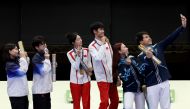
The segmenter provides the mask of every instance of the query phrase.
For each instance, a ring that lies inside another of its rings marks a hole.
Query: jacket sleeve
[[[100,50],[98,50],[92,46],[89,47],[89,51],[93,59],[98,60],[96,61],[101,61],[104,56],[104,52],[106,49],[106,44],[102,45],[101,45],[99,49]]]
[[[43,76],[50,72],[51,70],[51,63],[49,59],[44,59],[39,55],[38,54],[34,56],[32,60],[32,62],[34,66],[33,72],[34,72],[42,76]]]
[[[80,61],[80,57],[76,56],[75,59],[72,58],[68,52],[67,54],[67,58],[68,56],[69,62],[70,62],[72,67],[77,70],[79,70]]]
[[[49,59],[45,59],[43,62],[44,66],[43,68],[44,74],[49,73],[51,70],[51,63]]]
[[[175,31],[170,34],[163,40],[158,43],[159,46],[163,49],[164,49],[170,44],[179,36],[180,36],[180,35],[184,30],[185,29],[181,26],[179,27],[175,30]]]
[[[126,72],[129,72],[130,68],[130,65],[127,65],[125,61],[125,59],[124,59],[120,60],[120,61],[118,65],[118,70],[119,76],[122,81],[127,81],[127,80],[128,74],[127,76]]]
[[[89,52],[88,55],[88,68],[91,68],[92,66],[91,60],[91,56]]]
[[[21,71],[26,73],[28,70],[28,65],[29,65],[26,59],[22,57],[21,57],[19,61],[20,68],[18,69],[21,70]]]

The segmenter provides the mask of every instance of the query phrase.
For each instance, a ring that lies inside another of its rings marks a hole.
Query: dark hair
[[[136,42],[139,46],[140,42],[141,41],[143,40],[143,36],[144,34],[148,34],[149,36],[149,33],[145,31],[141,31],[141,32],[136,33]]]
[[[121,45],[124,43],[115,43],[113,47],[113,54],[112,67],[113,81],[115,83],[118,81],[116,80],[118,77],[118,64],[120,57],[119,50],[121,50]]]
[[[16,46],[17,48],[17,45],[13,43],[9,43],[5,44],[2,48],[2,58],[4,62],[5,62],[9,60],[10,60],[10,55],[9,50],[11,50],[15,48]]]
[[[78,34],[79,36],[79,34],[75,32],[73,33],[68,33],[65,35],[67,39],[68,39],[70,44],[72,44],[74,41],[75,43],[75,41],[77,37]]]
[[[35,47],[40,45],[41,44],[45,44],[46,42],[45,37],[40,35],[38,35],[34,37],[33,40],[32,45],[35,50],[37,49]]]
[[[98,21],[93,23],[90,25],[90,32],[93,36],[94,34],[93,30],[94,32],[94,30],[98,30],[98,28],[104,28],[104,24],[102,22]]]

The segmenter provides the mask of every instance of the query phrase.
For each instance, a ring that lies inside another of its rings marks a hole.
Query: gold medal
[[[82,69],[80,69],[80,74],[83,75],[85,71]]]
[[[87,75],[92,76],[92,74],[93,68],[92,67],[88,68],[88,69],[87,73],[86,71]]]

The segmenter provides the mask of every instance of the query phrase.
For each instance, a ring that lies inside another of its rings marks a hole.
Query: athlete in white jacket
[[[80,109],[80,100],[81,96],[82,98],[83,109],[90,109],[90,86],[92,66],[91,63],[91,59],[88,48],[83,48],[82,45],[82,40],[78,33],[68,33],[66,36],[71,44],[73,44],[73,49],[71,49],[68,53],[67,51],[67,56],[71,64],[70,77],[70,87],[73,100],[73,109]]]
[[[32,87],[33,99],[33,108],[36,109],[51,109],[51,99],[50,94],[52,91],[52,80],[51,75],[52,77],[51,63],[49,57],[50,56],[47,50],[47,47],[45,42],[45,38],[42,36],[35,36],[32,43],[33,48],[36,50],[36,54],[34,55],[32,59],[33,69],[33,83]]]
[[[27,73],[29,62],[27,62],[27,56],[26,52],[21,51],[19,52],[17,47],[16,44],[9,43],[4,46],[3,57],[5,59],[6,65],[7,81],[7,90],[8,94],[11,104],[12,109],[28,109],[28,86],[26,73]]]
[[[89,46],[89,51],[92,57],[92,61],[95,75],[98,86],[100,92],[100,96],[101,102],[99,108],[100,109],[107,109],[109,106],[109,109],[113,109],[117,108],[118,104],[118,100],[113,99],[118,95],[116,90],[111,89],[113,83],[112,68],[112,60],[113,52],[111,46],[106,36],[105,38],[104,31],[104,27],[103,23],[99,22],[94,22],[96,23],[91,24],[90,28],[91,34],[93,34],[95,37],[94,41],[91,42]],[[109,98],[111,102],[110,106],[109,104]],[[117,102],[114,102],[115,101]]]

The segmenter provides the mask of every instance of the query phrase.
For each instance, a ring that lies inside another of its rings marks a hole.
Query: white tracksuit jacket
[[[81,51],[80,57],[76,55],[75,51],[77,50],[75,48],[67,52],[67,56],[71,64],[70,77],[70,82],[72,83],[79,84],[83,84],[91,81],[91,80],[90,76],[85,73],[84,74],[80,74],[80,62],[82,58],[84,62],[89,68],[92,67],[91,60],[91,59],[88,48],[82,48]]]
[[[112,58],[113,52],[111,47],[110,44],[106,43],[107,44],[103,44],[100,40],[96,39],[89,45],[89,51],[92,57],[92,61],[95,75],[97,83],[98,82],[106,82],[111,83],[113,82],[112,71]]]

